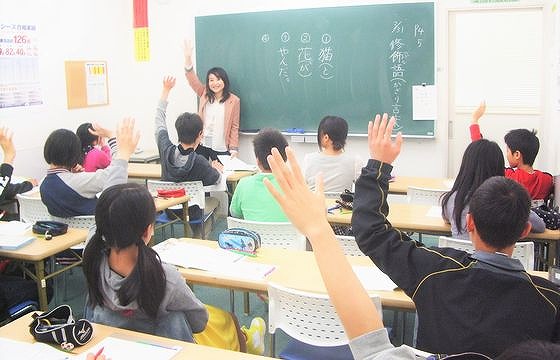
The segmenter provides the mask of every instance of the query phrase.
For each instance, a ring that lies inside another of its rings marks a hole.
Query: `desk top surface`
[[[232,277],[224,277],[201,270],[193,269],[178,268],[180,272],[187,281],[212,286],[260,292],[266,292],[269,281],[288,287],[304,291],[320,293],[327,293],[312,251],[292,250],[266,247],[259,249],[257,257],[248,257],[247,261],[275,265],[275,270],[263,279],[243,279]],[[371,293],[380,295],[383,305],[395,308],[414,309],[414,305],[411,299],[401,290],[393,291],[370,291]],[[374,266],[368,257],[347,256],[349,262],[353,265]],[[182,239],[191,243],[217,248],[217,242],[213,241],[193,239]]]
[[[37,236],[37,234],[32,234],[37,238],[28,244],[16,250],[0,250],[0,256],[16,259],[30,261],[39,261],[65,250],[73,246],[85,241],[88,233],[88,229],[81,229],[69,228],[66,234],[54,237],[50,240],[45,240],[45,238]]]
[[[131,178],[136,178],[157,180],[161,180],[161,164],[145,163],[128,163],[128,176]],[[228,174],[227,181],[238,181],[245,176],[249,176],[255,173],[254,171],[235,171]]]
[[[440,178],[415,177],[409,176],[397,176],[389,183],[389,192],[395,194],[407,194],[407,190],[409,186],[413,186],[423,188],[441,190],[448,190],[452,187],[454,179]]]
[[[411,231],[450,236],[451,232],[450,224],[445,223],[441,216],[432,216],[429,211],[434,208],[429,205],[401,203],[391,203],[389,206],[389,212],[388,219],[394,227],[404,231]],[[352,212],[338,209],[327,214],[327,218],[330,223],[349,224],[351,223]],[[551,230],[547,229],[542,233],[530,233],[526,238],[533,240],[545,240],[549,241],[554,240],[560,241],[560,230]],[[334,203],[334,199],[326,199],[327,206],[332,206]]]
[[[120,338],[131,340],[152,342],[158,344],[172,346],[179,346],[183,349],[172,359],[269,359],[271,358],[209,347],[181,341],[170,339],[104,325],[93,323],[94,335],[91,341],[87,344],[81,347],[76,347],[73,351],[74,354],[79,354],[85,352],[94,347],[105,338],[111,336],[116,336]],[[0,328],[0,337],[30,343],[36,342],[29,332],[28,326],[31,321],[31,314],[28,314],[21,318]],[[106,354],[107,358],[111,358],[111,354]]]

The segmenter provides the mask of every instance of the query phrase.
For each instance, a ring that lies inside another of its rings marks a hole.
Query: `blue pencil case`
[[[218,237],[218,243],[220,247],[224,249],[240,251],[250,253],[255,253],[257,249],[261,247],[261,242],[260,235],[253,231],[241,228],[230,228],[220,233]]]

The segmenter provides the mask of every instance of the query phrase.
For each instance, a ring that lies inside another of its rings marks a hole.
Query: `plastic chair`
[[[260,235],[261,241],[261,245],[264,247],[277,247],[285,249],[306,250],[306,238],[289,222],[261,222],[245,220],[232,217],[228,217],[227,220],[228,228],[242,228],[254,231]]]
[[[345,255],[354,256],[365,256],[361,250],[359,248],[357,244],[354,236],[350,236],[336,235],[336,237],[339,241],[339,245],[340,244]]]
[[[191,231],[192,229],[192,225],[201,225],[202,229],[201,237],[205,239],[206,232],[204,227],[206,222],[210,219],[211,223],[211,229],[213,226],[214,212],[220,203],[214,198],[210,197],[206,198],[202,181],[179,182],[177,183],[165,181],[153,180],[147,180],[147,186],[149,191],[154,192],[160,189],[164,189],[169,190],[173,189],[184,188],[186,193],[189,197],[189,207],[196,205],[202,210],[203,216],[198,219],[189,219],[187,224],[191,225]],[[167,224],[172,224],[177,221],[184,221],[181,219],[176,219]]]
[[[50,215],[46,206],[42,202],[40,197],[36,196],[32,196],[21,194],[17,194],[16,197],[19,203],[19,207],[20,221],[28,223],[35,223],[36,221],[47,220],[52,220],[52,216]]]
[[[513,253],[512,258],[520,260],[526,271],[527,270],[534,270],[534,242],[516,242]],[[470,240],[455,239],[450,237],[440,236],[439,238],[438,247],[447,247],[456,249],[464,251],[470,253],[474,253],[474,248]]]
[[[348,344],[348,339],[338,316],[327,294],[320,294],[301,291],[284,287],[274,283],[268,283],[269,307],[269,319],[268,324],[271,337],[271,356],[275,356],[275,333],[277,329],[281,329],[288,335],[306,344],[323,347],[332,347]],[[380,314],[382,314],[381,301],[379,295],[370,295],[371,298]]]
[[[447,192],[447,190],[435,189],[423,188],[419,187],[409,186],[407,190],[407,196],[410,203],[431,205],[438,206],[440,205],[440,199],[443,194]]]
[[[266,247],[276,247],[284,249],[306,250],[306,238],[289,222],[261,222],[245,220],[232,217],[228,217],[227,222],[228,228],[242,228],[253,231],[259,234],[261,239],[261,246]],[[249,298],[249,292],[244,292],[244,312],[248,315],[250,311]],[[234,293],[232,289],[230,292],[230,305],[232,313],[234,308]]]

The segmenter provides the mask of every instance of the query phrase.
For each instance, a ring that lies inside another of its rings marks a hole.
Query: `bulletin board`
[[[72,109],[107,105],[109,104],[108,89],[108,70],[106,61],[65,61],[65,69],[67,96],[67,105],[68,109]]]

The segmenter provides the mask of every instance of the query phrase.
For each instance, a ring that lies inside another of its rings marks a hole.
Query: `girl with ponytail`
[[[186,285],[185,281],[173,266],[162,264],[158,254],[147,245],[153,233],[155,214],[155,206],[152,198],[147,189],[139,184],[127,183],[110,187],[103,192],[97,203],[95,215],[97,229],[86,246],[83,256],[83,268],[88,288],[88,298],[86,306],[85,316],[88,320],[108,325],[186,341],[193,341],[192,334],[200,332],[206,327],[208,316],[207,310]]]

